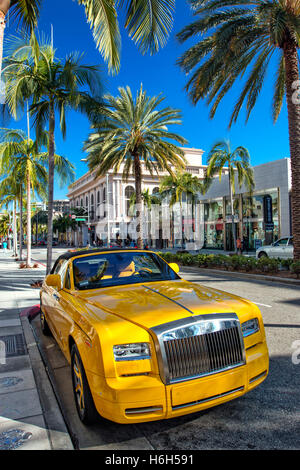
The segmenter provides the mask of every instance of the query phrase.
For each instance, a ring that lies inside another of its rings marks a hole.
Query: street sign
[[[84,218],[76,218],[75,221],[80,222],[80,221],[84,221],[85,223],[86,219]]]
[[[269,222],[271,223],[264,223],[264,227],[265,231],[273,231],[274,229],[274,222]]]

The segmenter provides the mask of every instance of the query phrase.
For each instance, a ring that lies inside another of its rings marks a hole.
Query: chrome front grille
[[[189,318],[156,327],[152,329],[156,336],[157,345],[157,349],[162,377],[165,383],[168,384],[212,374],[236,367],[245,363],[245,355],[240,323],[236,314],[215,314]]]

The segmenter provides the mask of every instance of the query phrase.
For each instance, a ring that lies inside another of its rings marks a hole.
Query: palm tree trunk
[[[1,80],[2,70],[3,52],[4,35],[5,27],[5,12],[4,12],[0,10],[0,82]],[[0,6],[1,8],[1,3]]]
[[[229,168],[229,185],[230,197],[231,213],[232,233],[234,244],[234,252],[237,253],[237,245],[235,228],[234,215],[234,211],[233,194],[231,178],[230,167]]]
[[[14,199],[13,202],[13,256],[17,257],[17,230],[16,213],[16,199]]]
[[[182,204],[182,195],[180,195],[180,211],[181,229],[181,247],[183,251],[184,249],[184,242],[185,240],[184,231],[185,228],[184,223],[185,225],[184,218]]]
[[[143,249],[142,218],[142,192],[141,181],[142,183],[141,167],[139,158],[138,154],[134,154],[134,165],[135,181],[136,199],[137,213],[136,211],[137,217],[137,248],[139,249]]]
[[[299,97],[295,97],[295,85],[299,90],[299,73],[297,48],[293,40],[291,39],[285,42],[283,49],[286,73],[286,92],[288,115],[289,136],[292,182],[292,223],[294,254],[294,260],[300,260],[300,162],[299,158],[300,154],[300,108]]]
[[[48,184],[48,223],[47,246],[47,264],[46,273],[49,274],[51,270],[52,262],[52,250],[53,228],[53,206],[54,184],[54,162],[55,142],[55,138],[54,134],[55,130],[55,118],[54,103],[52,99],[50,99],[50,104],[49,127],[49,153]]]
[[[22,251],[23,235],[23,189],[21,184],[20,195],[19,205],[20,217],[20,233],[19,240],[20,238],[19,245],[19,258],[21,262],[22,260],[23,255]]]
[[[26,184],[27,186],[27,250],[26,267],[30,268],[31,266],[31,184],[29,170],[27,172]]]

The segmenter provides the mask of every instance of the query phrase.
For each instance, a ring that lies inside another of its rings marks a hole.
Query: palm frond
[[[77,0],[77,3],[84,6],[87,19],[92,29],[95,42],[97,47],[104,58],[108,65],[110,72],[118,72],[120,67],[120,58],[121,38],[115,5],[115,1],[111,0]]]
[[[173,25],[173,16],[175,9],[175,0],[129,0],[126,2],[121,0],[121,5],[126,3],[126,19],[125,26],[128,30],[129,35],[138,46],[143,55],[148,52],[153,54],[166,44],[168,38]]]

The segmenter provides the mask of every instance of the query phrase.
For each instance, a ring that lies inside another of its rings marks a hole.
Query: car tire
[[[266,252],[260,252],[258,256],[258,258],[263,258],[264,257],[268,258],[268,256]]]
[[[46,320],[45,315],[41,309],[40,314],[40,322],[42,333],[46,336],[52,336],[52,333],[48,324]]]
[[[80,419],[83,424],[88,425],[92,424],[99,420],[100,416],[96,410],[87,379],[80,355],[76,345],[74,344],[71,350],[71,365],[72,381],[74,397],[77,411],[78,415]]]

